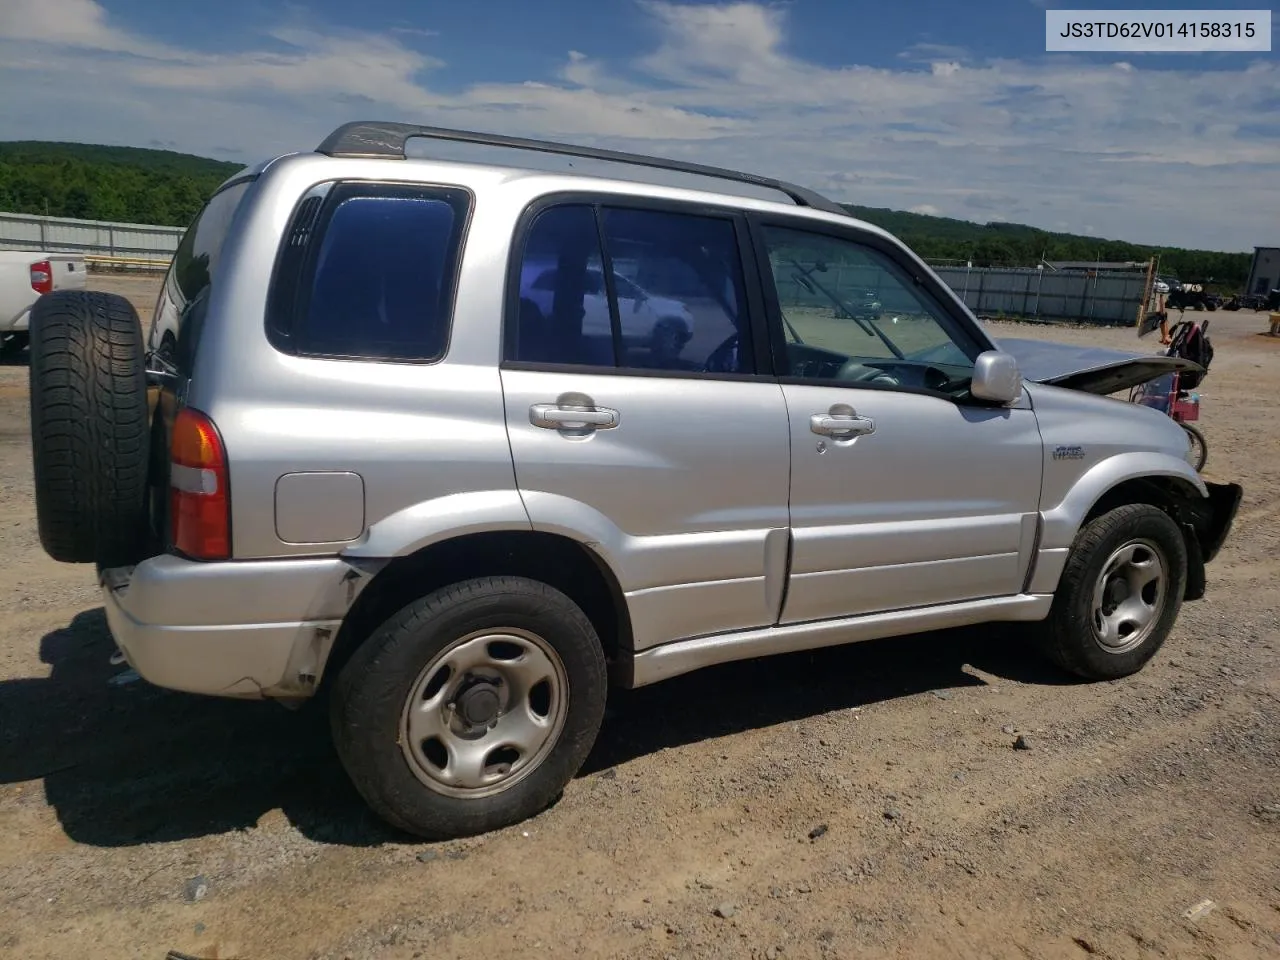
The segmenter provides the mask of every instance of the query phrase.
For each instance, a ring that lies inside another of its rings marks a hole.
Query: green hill
[[[1150,246],[1086,236],[1045,231],[1026,225],[1007,223],[979,224],[967,221],[885,209],[842,204],[852,215],[894,233],[926,259],[972,260],[975,266],[1007,265],[1032,266],[1043,257],[1050,261],[1145,261],[1158,254],[1160,272],[1191,281],[1213,281],[1216,286],[1239,287],[1246,282],[1251,259],[1250,253],[1228,253]]]
[[[222,162],[170,151],[57,142],[16,141],[0,143],[0,211],[164,225],[187,225],[217,185],[241,168],[240,164]]]
[[[164,150],[54,142],[18,141],[0,143],[0,210],[26,213],[168,225],[187,225],[215,186],[240,169],[240,165]],[[980,224],[963,220],[845,204],[851,214],[895,233],[926,259],[972,260],[975,265],[1034,265],[1042,256],[1050,260],[1144,261],[1159,253],[1162,271],[1188,280],[1213,281],[1226,287],[1239,287],[1246,279],[1251,255],[1151,247],[1085,236],[1048,232],[1029,226],[1006,223]]]

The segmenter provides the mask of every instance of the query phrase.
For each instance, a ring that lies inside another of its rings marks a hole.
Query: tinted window
[[[389,185],[345,184],[334,187],[321,208],[307,208],[313,197],[301,204],[281,264],[272,328],[277,346],[295,353],[329,357],[427,361],[442,357],[447,344],[452,311],[455,275],[466,211],[466,196],[459,192]],[[313,231],[308,218],[318,218]]]
[[[537,216],[526,239],[521,266],[520,307],[508,356],[522,361],[600,365],[677,371],[734,373],[751,372],[748,325],[736,233],[732,220],[681,213],[573,205],[550,208]],[[611,292],[595,275],[603,258],[611,265]]]
[[[795,230],[770,227],[765,229],[765,241],[782,317],[785,349],[780,371],[785,375],[815,379],[932,388],[959,394],[967,388],[976,351],[971,337],[897,264],[877,249],[849,240]]]
[[[195,350],[203,324],[208,295],[216,276],[222,249],[233,215],[253,182],[246,180],[223,189],[209,200],[181,239],[165,278],[156,306],[149,341],[153,359],[159,367],[184,377],[190,376]]]
[[[602,212],[606,250],[615,267],[615,280],[620,276],[616,264],[627,264],[626,294],[619,292],[619,320],[625,366],[712,372],[749,372],[751,367],[742,365],[751,355],[738,344],[740,327],[744,338],[749,337],[736,232],[732,220],[664,211],[606,208]]]
[[[519,307],[516,317],[507,319],[510,339],[507,354],[511,359],[542,363],[611,366],[615,364],[613,332],[609,301],[601,292],[602,260],[600,242],[593,209],[586,205],[565,205],[538,213],[526,238],[521,262]]]

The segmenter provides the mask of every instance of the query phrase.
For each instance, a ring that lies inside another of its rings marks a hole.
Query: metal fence
[[[1108,324],[1131,324],[1135,322],[1147,288],[1147,274],[1143,272],[1115,271],[1058,271],[1030,268],[991,268],[935,267],[935,272],[959,295],[975,314],[986,317],[1012,317]]]
[[[1034,268],[968,268],[964,266],[934,266],[935,273],[980,317],[1034,319],[1105,324],[1134,324],[1146,290],[1147,274],[1138,272],[1038,270]],[[857,264],[830,264],[813,279],[856,307],[864,298],[879,301],[884,312],[913,312],[919,309],[912,295],[877,266]],[[784,304],[829,309],[832,305],[819,289],[809,290],[785,274],[779,276],[779,295]]]
[[[54,252],[80,253],[89,258],[166,262],[172,257],[185,228],[75,219],[0,212],[0,249],[31,249]]]

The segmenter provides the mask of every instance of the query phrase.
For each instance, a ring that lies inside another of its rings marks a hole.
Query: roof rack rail
[[[334,157],[406,159],[406,142],[412,138],[424,138],[532,151],[628,164],[728,180],[778,191],[790,197],[797,205],[848,216],[848,212],[833,201],[810,189],[767,177],[700,164],[597,148],[578,146],[556,142],[395,122],[354,121],[337,128],[316,148],[316,152]]]

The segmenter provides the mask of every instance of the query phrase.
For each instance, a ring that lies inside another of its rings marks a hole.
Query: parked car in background
[[[20,250],[0,250],[0,353],[18,353],[27,346],[29,338],[29,315],[31,307],[40,295],[55,290],[84,288],[86,278],[85,263],[79,255]]]
[[[615,271],[612,277],[615,292],[623,349],[639,348],[648,350],[656,361],[663,363],[676,359],[693,335],[693,316],[680,300],[654,295]],[[582,333],[587,336],[609,338],[611,334],[610,307],[602,271],[588,268],[584,276]],[[559,274],[554,264],[524,263],[522,270],[521,296],[535,307],[543,320],[552,315]]]
[[[1166,307],[1171,310],[1184,310],[1189,309],[1215,311],[1221,303],[1221,298],[1208,292],[1204,284],[1200,283],[1181,282],[1170,278],[1163,278],[1169,284],[1169,291],[1166,298]]]

